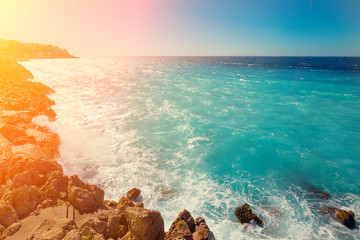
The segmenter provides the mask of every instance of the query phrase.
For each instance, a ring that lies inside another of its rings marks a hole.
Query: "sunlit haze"
[[[104,0],[0,0],[0,38],[19,40],[25,42],[33,42],[48,43],[60,46],[79,56],[162,55],[270,55],[355,56],[360,55],[358,44],[360,40],[360,2],[356,0],[272,0],[226,0],[222,1],[208,0]]]

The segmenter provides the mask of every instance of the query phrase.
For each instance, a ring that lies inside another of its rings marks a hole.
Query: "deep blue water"
[[[103,186],[107,197],[116,200],[130,188],[140,187],[146,208],[161,210],[167,228],[184,207],[196,216],[204,217],[218,239],[360,239],[359,228],[350,231],[338,223],[319,214],[317,209],[327,206],[339,207],[353,210],[358,223],[360,191],[360,58],[276,57],[129,57],[122,58],[73,59],[69,60],[37,60],[24,63],[35,75],[35,80],[43,82],[58,92],[50,97],[55,100],[58,120],[49,126],[60,134],[62,140],[60,161],[68,174],[79,174],[84,180]],[[251,205],[254,212],[264,220],[264,226],[245,227],[238,224],[233,210],[246,202]],[[330,194],[330,200],[319,199],[308,187],[313,186]]]

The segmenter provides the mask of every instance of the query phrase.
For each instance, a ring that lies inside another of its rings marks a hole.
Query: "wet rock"
[[[178,239],[190,239],[192,236],[192,234],[195,230],[195,222],[189,211],[185,210],[183,210],[172,224],[169,230],[166,234],[165,236],[165,240]]]
[[[253,214],[251,209],[249,205],[250,204],[245,203],[243,206],[236,208],[235,213],[236,216],[241,224],[245,223],[249,223],[253,220],[259,224],[262,224],[262,220],[254,214]]]
[[[326,200],[330,198],[330,195],[328,193],[313,186],[309,186],[308,188],[310,192],[316,196],[317,197],[321,199],[322,199]]]
[[[125,210],[125,214],[128,228],[132,238],[139,239],[158,240],[163,239],[165,234],[164,229],[164,222],[159,211],[153,211],[141,208],[135,207],[129,207]]]
[[[139,189],[135,188],[134,188],[130,190],[129,190],[126,195],[126,199],[127,198],[131,200],[134,200],[140,195],[141,191]]]
[[[346,211],[338,208],[332,207],[325,207],[324,209],[320,209],[319,212],[323,214],[327,214],[331,216],[333,218],[339,221],[344,225],[350,229],[356,228],[355,227],[355,223],[354,212],[352,211]]]

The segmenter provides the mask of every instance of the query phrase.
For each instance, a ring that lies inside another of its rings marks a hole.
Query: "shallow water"
[[[134,186],[141,189],[145,207],[161,211],[167,230],[179,212],[186,208],[194,217],[203,216],[218,239],[360,239],[359,229],[349,230],[338,223],[318,214],[317,208],[331,206],[353,210],[359,223],[360,177],[360,58],[262,58],[208,57],[131,57],[127,58],[106,58],[54,60],[34,60],[22,64],[34,73],[35,80],[45,83],[57,92],[50,97],[58,104],[54,108],[58,116],[54,123],[45,122],[43,117],[36,120],[48,125],[58,133],[62,139],[60,161],[66,174],[77,174],[85,181],[96,184],[105,189],[106,198],[117,200]],[[264,226],[247,227],[239,225],[233,211],[246,202],[251,205],[254,212],[264,220]],[[309,189],[310,184],[331,194],[331,200],[318,199]]]

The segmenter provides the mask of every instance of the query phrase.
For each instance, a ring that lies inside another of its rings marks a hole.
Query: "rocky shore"
[[[95,185],[90,185],[84,182],[77,176],[65,176],[61,166],[57,163],[58,149],[60,142],[59,136],[48,129],[33,123],[33,118],[40,115],[46,115],[51,122],[57,118],[51,107],[56,103],[46,96],[54,91],[43,84],[30,81],[33,77],[32,73],[14,60],[8,59],[0,59],[0,239],[25,239],[48,240],[65,239],[71,240],[90,239],[188,239],[199,240],[214,239],[213,235],[203,218],[194,219],[187,210],[182,211],[172,225],[169,231],[165,233],[164,222],[159,211],[144,209],[144,204],[136,200],[140,194],[140,189],[132,189],[117,202],[104,199],[104,191]]]

